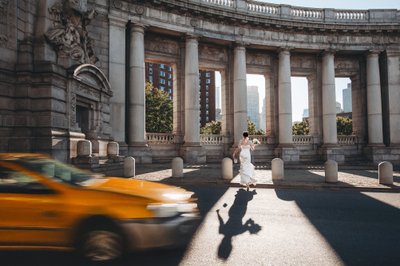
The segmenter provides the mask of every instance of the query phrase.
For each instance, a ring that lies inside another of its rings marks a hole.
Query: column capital
[[[370,49],[372,50],[368,50],[367,53],[367,57],[374,56],[379,56],[379,54],[384,50],[376,49]]]
[[[323,50],[321,54],[323,55],[321,56],[330,55],[335,55],[337,53],[337,49],[329,48],[324,50]]]
[[[239,48],[243,49],[246,49],[246,46],[249,44],[242,41],[236,41],[232,43],[232,46],[234,49],[238,49],[236,48],[241,49]]]
[[[293,51],[294,47],[288,46],[281,46],[283,47],[278,47],[277,51],[279,54],[282,53],[290,53],[292,49]]]
[[[127,19],[123,18],[113,15],[109,14],[108,18],[109,20],[110,25],[123,28],[126,28],[128,21]]]
[[[186,35],[185,33],[183,37],[186,41],[193,40],[194,40],[198,42],[198,41],[200,37],[200,35],[192,33],[186,33]]]
[[[130,32],[135,32],[144,33],[146,28],[148,27],[147,25],[136,23],[132,23],[131,21],[130,26]]]

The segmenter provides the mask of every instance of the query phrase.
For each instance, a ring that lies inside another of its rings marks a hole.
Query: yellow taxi
[[[118,258],[127,251],[161,247],[171,247],[186,243],[199,221],[198,209],[192,192],[176,187],[153,182],[95,175],[52,159],[48,156],[37,154],[0,154],[0,249],[74,249],[91,261],[108,261]]]

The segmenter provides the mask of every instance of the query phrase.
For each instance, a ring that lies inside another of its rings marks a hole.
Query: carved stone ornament
[[[99,60],[95,55],[93,49],[93,40],[88,36],[87,26],[90,22],[97,14],[94,9],[87,11],[86,0],[68,0],[66,1],[61,1],[52,6],[49,10],[49,12],[54,22],[52,27],[44,34],[49,43],[52,44],[59,56],[67,56],[74,60],[78,61],[80,63],[89,63],[93,64]]]
[[[145,44],[146,50],[154,52],[157,52],[169,54],[178,54],[179,52],[179,48],[178,44],[174,41],[157,37],[151,40],[145,40]]]
[[[122,7],[122,2],[119,0],[114,0],[113,3],[114,7],[118,9],[121,9]]]
[[[199,21],[196,19],[191,19],[190,21],[190,25],[193,27],[198,27],[199,25]]]
[[[143,6],[136,6],[135,10],[136,14],[140,15],[144,14],[144,10],[145,10]]]
[[[226,62],[228,57],[226,50],[220,49],[215,47],[204,45],[200,45],[199,48],[199,58],[209,60],[221,62]]]

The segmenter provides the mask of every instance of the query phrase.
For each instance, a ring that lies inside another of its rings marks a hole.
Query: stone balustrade
[[[291,15],[295,17],[299,17],[307,19],[322,19],[323,17],[323,10],[313,9],[292,7],[290,11]]]
[[[293,144],[298,145],[312,145],[313,143],[313,137],[308,135],[294,135],[292,136],[293,140]]]
[[[268,142],[268,137],[264,135],[249,135],[249,138],[252,139],[258,139],[261,145],[262,144],[267,144]]]
[[[273,18],[309,21],[309,20],[322,23],[329,22],[341,23],[341,24],[366,23],[376,24],[388,22],[398,23],[400,20],[397,10],[391,9],[352,10],[333,9],[329,8],[324,9],[285,5],[274,4],[265,2],[237,0],[191,0],[190,2],[216,6],[229,9],[238,13],[244,12],[257,15],[261,14]],[[170,2],[165,0],[163,2]]]
[[[367,10],[335,10],[335,19],[338,20],[358,20],[365,21],[369,20],[369,11]]]
[[[222,144],[223,136],[221,135],[211,135],[201,134],[200,137],[200,143],[203,145],[217,145]]]
[[[353,145],[358,143],[358,137],[354,135],[339,135],[341,136],[337,136],[338,142],[338,144],[345,145]]]
[[[173,134],[171,133],[146,133],[147,142],[150,144],[171,144],[175,143],[175,138]]]
[[[218,5],[228,7],[233,7],[235,1],[231,0],[202,0],[202,2],[204,2],[208,4]]]
[[[250,2],[252,3],[247,3],[247,10],[252,12],[263,13],[273,15],[279,15],[280,13],[279,5],[275,5],[266,3],[258,3]]]

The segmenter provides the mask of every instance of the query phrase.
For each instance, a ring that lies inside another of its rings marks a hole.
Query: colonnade
[[[127,128],[127,143],[129,147],[146,147],[145,120],[145,70],[144,66],[145,56],[144,41],[145,27],[134,24],[130,26],[130,33],[129,48],[130,52],[129,63],[129,85],[125,83],[125,51],[124,47],[125,39],[125,24],[116,18],[112,18],[110,24],[110,81],[114,90],[111,119],[113,134],[117,142],[125,142],[125,133],[124,129]],[[199,71],[199,41],[197,36],[190,35],[185,38],[184,97],[184,141],[183,146],[200,147],[199,116],[200,112],[198,75]],[[383,146],[383,137],[382,114],[379,56],[379,51],[371,51],[366,55],[367,69],[367,105],[368,143],[372,145]],[[278,49],[278,144],[282,146],[293,146],[292,133],[291,71],[291,51],[287,49]],[[322,55],[322,82],[321,86],[322,98],[322,144],[326,146],[335,146],[338,142],[336,127],[335,64],[335,56],[334,51],[325,51]],[[246,70],[246,46],[237,42],[233,49],[233,124],[232,141],[239,140],[243,131],[247,129],[247,99]],[[125,103],[128,107],[127,118],[125,119]],[[126,84],[128,88],[128,95],[124,95]],[[125,127],[125,120],[129,124]]]

